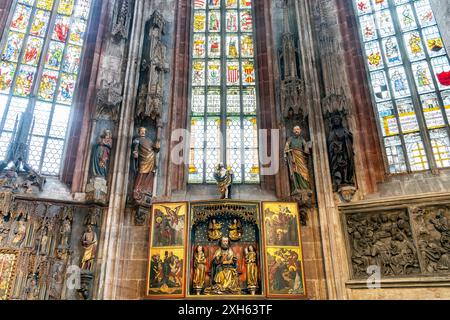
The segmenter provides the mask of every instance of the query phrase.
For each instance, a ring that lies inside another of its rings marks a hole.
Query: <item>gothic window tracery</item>
[[[0,161],[4,159],[17,120],[31,106],[34,122],[32,131],[28,140],[29,146],[28,163],[37,171],[44,175],[57,176],[60,172],[68,127],[82,59],[87,28],[93,0],[18,0],[13,3],[12,13],[0,43]]]
[[[450,126],[450,64],[429,0],[353,0],[357,18],[372,96],[377,112],[388,165],[388,170],[391,174],[420,171],[439,168],[450,167]]]
[[[234,171],[234,183],[260,183],[259,170],[257,123],[256,76],[254,54],[253,4],[251,0],[193,0],[192,52],[191,59],[191,93],[190,124],[191,140],[189,168],[189,183],[215,183],[213,175],[215,166],[221,162]]]

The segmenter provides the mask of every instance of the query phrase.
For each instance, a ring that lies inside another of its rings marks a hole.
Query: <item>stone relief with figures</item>
[[[349,247],[349,252],[354,279],[367,278],[367,271],[370,266],[376,266],[380,268],[382,278],[403,277],[416,277],[429,275],[450,274],[450,247],[449,243],[450,235],[449,223],[450,215],[450,205],[431,205],[429,206],[416,206],[400,210],[349,214],[345,215],[346,224],[345,228]]]
[[[76,266],[78,276],[83,283],[83,271],[88,272],[90,277],[89,288],[91,288],[94,277],[97,240],[96,231],[99,225],[101,214],[101,209],[93,209],[88,212],[83,208],[71,205],[22,199],[11,198],[2,193],[0,197],[2,199],[0,221],[0,262],[2,276],[0,280],[0,299],[17,300],[41,300],[45,299],[54,300],[64,299],[91,298],[91,295],[75,293],[77,288],[69,285],[69,276],[68,271],[72,266]],[[86,224],[86,231],[78,236],[82,239],[78,244],[75,240],[82,224]],[[76,262],[80,258],[80,263]]]

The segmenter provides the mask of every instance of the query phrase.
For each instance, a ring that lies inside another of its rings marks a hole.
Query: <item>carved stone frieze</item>
[[[447,206],[439,206],[423,208],[412,208],[411,211],[413,225],[416,233],[418,248],[420,255],[424,272],[433,274],[440,273],[450,273],[450,227],[449,223],[450,217],[450,204]]]
[[[382,278],[433,276],[450,274],[450,230],[449,226],[450,214],[450,203],[435,205],[431,204],[417,205],[412,205],[408,208],[387,210],[379,209],[363,213],[354,212],[345,214],[345,224],[344,228],[348,243],[348,249],[353,279],[367,279],[369,267],[379,267]]]
[[[399,276],[416,274],[420,273],[419,261],[417,255],[417,251],[413,243],[412,233],[408,213],[405,211],[382,212],[370,215],[360,214],[354,214],[347,217],[347,232],[350,240],[351,256],[351,260],[354,276],[357,278],[362,277],[367,278],[367,270],[369,266],[378,266],[381,270],[382,276]]]

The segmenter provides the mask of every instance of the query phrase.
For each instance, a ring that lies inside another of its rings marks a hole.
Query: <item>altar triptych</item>
[[[150,241],[146,296],[150,299],[199,298],[204,297],[213,298],[223,296],[247,298],[257,297],[302,299],[306,297],[304,270],[298,207],[296,203],[282,202],[246,202],[245,201],[217,201],[166,203],[156,203],[152,206],[150,232]]]

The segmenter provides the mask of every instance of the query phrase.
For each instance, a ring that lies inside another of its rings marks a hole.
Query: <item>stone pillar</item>
[[[320,234],[327,287],[328,299],[346,299],[345,282],[349,267],[342,261],[346,261],[343,236],[338,208],[334,196],[328,158],[328,150],[326,138],[326,129],[322,112],[322,92],[320,76],[317,71],[318,61],[320,50],[316,45],[315,33],[312,16],[317,2],[296,2],[296,18],[299,35],[300,49],[302,53],[302,63],[305,86],[305,94],[308,111],[310,115],[310,127],[313,146],[313,153],[315,184],[317,191],[318,221],[320,225]],[[345,71],[340,70],[336,76],[342,78]],[[333,85],[333,82],[325,84],[325,87]]]
[[[131,26],[131,32],[129,44],[128,59],[127,59],[123,100],[121,109],[119,113],[119,121],[117,127],[117,137],[111,170],[113,175],[109,185],[110,192],[109,201],[109,206],[103,226],[101,242],[102,246],[99,251],[99,255],[98,259],[100,264],[99,287],[95,298],[100,299],[115,299],[117,292],[117,282],[120,272],[120,261],[122,226],[124,222],[126,200],[129,177],[130,153],[133,134],[135,104],[137,96],[137,84],[135,80],[139,71],[141,46],[143,41],[145,20],[143,13],[145,2],[144,0],[137,0],[135,4]]]
[[[450,18],[449,20],[450,14],[450,2],[447,0],[430,0],[434,14],[440,30],[447,52],[450,52]]]

